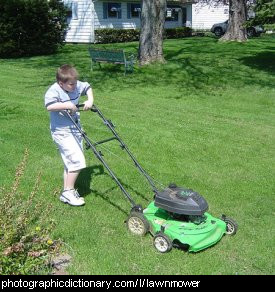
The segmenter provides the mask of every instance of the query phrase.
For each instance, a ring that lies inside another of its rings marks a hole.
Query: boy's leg
[[[66,188],[67,182],[67,175],[68,171],[65,167],[64,169],[64,176],[63,174],[64,180],[64,186],[63,190],[67,189]]]
[[[85,158],[83,152],[81,135],[75,135],[65,132],[57,132],[52,132],[52,136],[60,151],[61,156],[64,163],[64,189],[60,196],[60,200],[65,203],[69,203],[70,205],[79,206],[85,204],[84,199],[80,197],[78,192],[74,189],[76,181],[80,172],[80,170],[86,167]]]
[[[67,190],[74,189],[75,183],[80,172],[80,170],[69,172],[68,173],[65,169],[64,174],[64,190]]]
[[[65,203],[69,203],[70,205],[77,206],[81,206],[85,204],[84,198],[80,197],[78,192],[74,189],[75,183],[80,172],[80,170],[69,172],[65,167],[64,172],[64,189],[61,194],[60,196],[60,200]]]

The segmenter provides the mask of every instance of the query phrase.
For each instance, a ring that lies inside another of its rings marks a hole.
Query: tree
[[[228,27],[226,32],[222,38],[219,40],[224,41],[238,41],[243,42],[247,40],[247,35],[245,25],[247,18],[247,13],[246,0],[229,0],[229,16]]]
[[[259,25],[257,24],[266,25],[266,24],[275,27],[275,0],[257,0],[254,9],[255,14],[255,18],[254,18],[250,21],[250,25]]]
[[[153,62],[164,62],[163,51],[163,35],[164,27],[166,12],[166,0],[142,0],[141,24],[141,28],[139,44],[139,59],[140,65],[144,65],[149,64]]]
[[[16,57],[38,55],[54,53],[64,42],[67,24],[66,23],[66,17],[67,11],[62,1],[60,0],[0,0],[0,9],[1,13],[0,22],[0,57],[6,58],[9,57]]]

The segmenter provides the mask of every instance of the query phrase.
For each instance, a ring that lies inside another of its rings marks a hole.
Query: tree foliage
[[[1,13],[0,22],[0,57],[6,58],[9,57],[16,57],[37,55],[54,53],[60,45],[62,45],[64,41],[66,29],[66,14],[67,12],[62,1],[58,0],[0,0],[0,9]]]
[[[255,14],[255,18],[249,22],[254,25],[260,24],[262,25],[269,24],[274,26],[275,28],[275,0],[257,0],[254,10],[256,15]]]

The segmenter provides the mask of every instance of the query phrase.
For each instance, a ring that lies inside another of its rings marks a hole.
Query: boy
[[[75,187],[75,183],[81,169],[86,168],[85,158],[83,152],[82,141],[82,137],[66,113],[68,110],[80,127],[79,121],[79,112],[76,106],[79,102],[80,96],[87,95],[88,100],[84,102],[84,110],[88,110],[91,109],[94,101],[92,89],[89,83],[78,81],[78,74],[75,68],[67,64],[63,65],[57,70],[56,77],[57,82],[52,85],[47,91],[45,95],[45,105],[50,114],[50,123],[51,135],[59,150],[64,164],[64,188],[60,196],[60,201],[67,203],[73,206],[81,206],[85,204],[84,198],[80,197]]]

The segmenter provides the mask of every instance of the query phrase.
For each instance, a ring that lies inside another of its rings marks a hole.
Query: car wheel
[[[130,232],[136,235],[143,236],[148,232],[150,227],[149,223],[142,213],[136,212],[131,212],[131,213],[128,218],[126,224],[127,222],[127,226]]]
[[[166,235],[161,232],[158,232],[154,237],[153,243],[155,247],[159,252],[164,253],[169,252],[172,248],[172,241]]]
[[[253,27],[249,27],[248,29],[247,27],[247,35],[248,37],[252,37],[256,35],[256,32],[254,28]]]
[[[220,37],[223,33],[223,31],[221,27],[216,27],[214,30],[214,34],[218,37]]]

